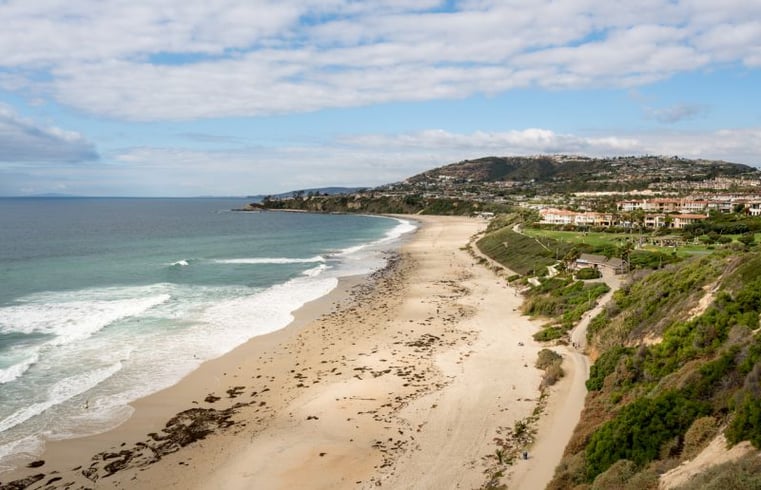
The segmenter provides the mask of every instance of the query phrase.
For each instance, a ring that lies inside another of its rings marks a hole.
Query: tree
[[[748,248],[752,246],[755,242],[755,234],[751,232],[746,232],[741,235],[738,239],[740,242],[744,244],[746,248]]]
[[[573,263],[579,258],[581,254],[579,250],[574,247],[565,254],[563,258],[563,261],[569,269]]]

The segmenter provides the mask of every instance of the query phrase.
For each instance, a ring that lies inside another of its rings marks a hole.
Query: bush
[[[761,364],[756,364],[751,372],[746,376],[744,388],[736,394],[735,413],[725,433],[728,441],[734,444],[744,440],[748,440],[757,448],[761,448],[761,397],[759,393],[759,389],[761,378]]]
[[[583,452],[564,456],[557,467],[553,479],[546,488],[546,490],[566,490],[570,488],[574,488],[584,484],[585,480]]]
[[[629,257],[629,264],[631,268],[656,269],[662,268],[665,265],[677,262],[682,259],[675,255],[658,252],[654,252],[642,250],[638,250],[631,253]]]
[[[599,475],[594,481],[590,490],[605,490],[622,488],[624,485],[637,471],[636,465],[632,461],[626,460],[619,460],[608,468],[605,472]]]
[[[549,366],[545,371],[545,374],[543,378],[541,383],[541,387],[547,387],[552,386],[564,376],[564,372],[560,364]]]
[[[585,284],[581,281],[574,281],[556,277],[542,280],[541,284],[530,291],[527,299],[522,308],[525,314],[535,316],[540,315],[557,318],[568,328],[572,327],[574,323],[580,319],[585,312],[594,306],[594,300],[609,291],[609,287],[603,283]]]
[[[544,370],[553,365],[562,363],[562,356],[556,353],[555,351],[546,348],[541,350],[538,354],[538,358],[536,362],[536,368]]]
[[[698,474],[683,485],[679,486],[676,490],[728,490],[732,489],[755,490],[761,489],[761,459],[755,454],[750,454],[738,460],[718,465],[708,469],[702,473]]]
[[[562,364],[562,356],[549,349],[543,349],[538,353],[538,357],[536,363],[536,367],[545,371],[541,385],[543,387],[553,386],[557,381],[563,377],[564,373],[561,366]]]
[[[681,457],[684,459],[691,459],[701,452],[710,441],[714,438],[718,431],[718,423],[715,417],[707,416],[696,419],[685,434]]]
[[[616,366],[621,358],[632,353],[634,349],[619,346],[611,349],[603,353],[590,368],[590,374],[589,378],[586,382],[586,386],[589,391],[596,391],[602,389],[605,378],[615,370]]]
[[[587,479],[591,481],[620,459],[628,459],[640,466],[658,457],[663,444],[677,436],[682,436],[695,419],[709,411],[705,403],[687,399],[682,393],[670,391],[652,398],[640,398],[623,408],[616,417],[604,424],[592,434],[585,452]]]
[[[533,338],[538,341],[547,341],[554,340],[560,338],[564,335],[566,330],[562,328],[556,326],[552,326],[544,329],[534,334]]]
[[[577,279],[581,280],[585,280],[596,279],[602,277],[602,274],[600,270],[595,268],[582,268],[577,271],[575,275]]]
[[[622,490],[658,490],[660,480],[659,473],[649,468],[648,469],[641,471],[630,478],[622,488]]]

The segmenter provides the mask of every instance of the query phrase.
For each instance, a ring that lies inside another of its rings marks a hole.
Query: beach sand
[[[469,217],[414,217],[423,223],[390,267],[370,278],[343,281],[337,292],[301,308],[294,323],[283,330],[250,341],[229,354],[206,364],[175,386],[135,403],[135,414],[127,423],[105,434],[49,444],[40,467],[12,473],[11,477],[42,475],[30,488],[45,488],[45,483],[101,488],[293,489],[346,488],[476,488],[482,486],[496,463],[494,439],[501,430],[530,415],[538,402],[541,373],[534,366],[540,346],[531,339],[537,327],[517,312],[522,298],[487,268],[480,265],[463,248],[472,236],[486,227],[484,221]],[[168,429],[162,431],[167,421],[180,411]]]

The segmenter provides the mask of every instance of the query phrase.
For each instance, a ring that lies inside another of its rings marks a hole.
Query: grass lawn
[[[540,270],[555,263],[558,257],[562,257],[571,248],[566,242],[556,242],[550,239],[540,240],[544,243],[540,243],[535,239],[525,235],[513,232],[508,226],[489,234],[479,240],[476,244],[481,251],[514,272],[524,275],[536,273]]]
[[[570,243],[585,243],[596,247],[608,245],[617,245],[621,242],[627,239],[635,239],[639,236],[636,234],[610,233],[594,232],[562,231],[524,228],[522,231],[527,235],[538,238],[549,238]]]
[[[548,238],[568,243],[578,243],[587,244],[597,247],[602,247],[607,245],[614,246],[618,246],[628,239],[636,241],[641,237],[647,236],[636,233],[615,233],[593,232],[563,231],[525,228],[523,231],[525,234],[539,239]],[[703,254],[709,254],[713,251],[702,244],[689,244],[677,247],[677,255],[681,257]],[[646,245],[640,249],[654,252],[671,253],[673,247],[659,247],[651,245]],[[761,234],[756,234],[756,241],[761,244]]]

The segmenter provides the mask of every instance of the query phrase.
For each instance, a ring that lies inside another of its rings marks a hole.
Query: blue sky
[[[332,185],[368,186],[397,181],[432,167],[479,156],[567,153],[601,156],[652,154],[719,159],[761,166],[761,0],[645,0],[638,2],[588,0],[415,0],[232,0],[32,1],[0,0],[0,23],[7,27],[0,38],[0,196],[50,193],[139,196],[246,195]]]

